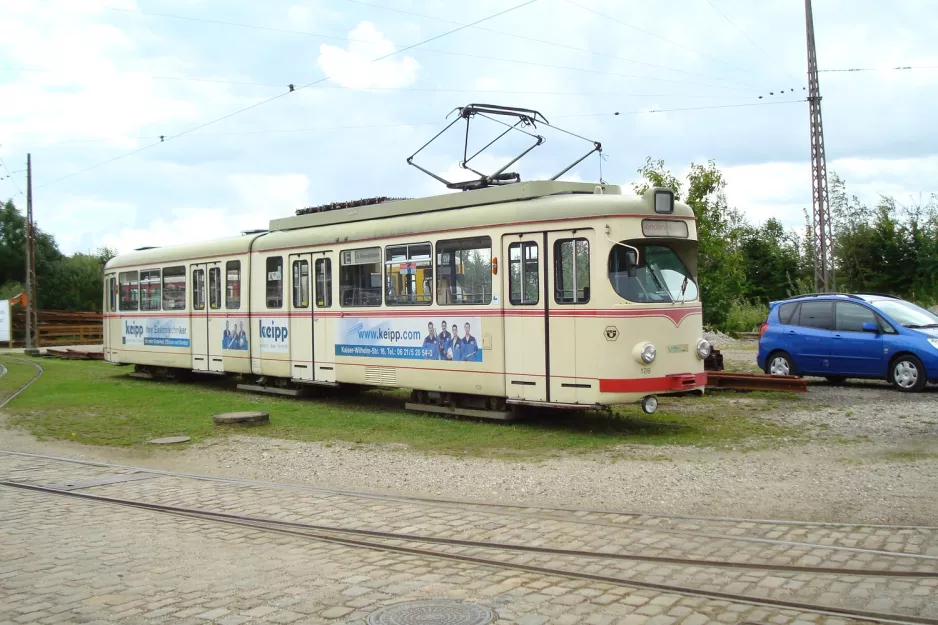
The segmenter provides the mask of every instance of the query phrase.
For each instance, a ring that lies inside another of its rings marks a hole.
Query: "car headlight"
[[[655,360],[656,356],[656,349],[653,344],[648,343],[643,345],[640,354],[642,361],[649,364]]]
[[[938,349],[938,339],[934,338],[930,338],[928,339],[927,339],[930,344],[937,349]]]
[[[696,350],[698,356],[701,360],[705,360],[711,354],[712,348],[710,343],[706,339],[702,339],[698,341]]]

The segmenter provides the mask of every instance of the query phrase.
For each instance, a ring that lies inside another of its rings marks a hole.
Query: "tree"
[[[667,188],[673,190],[676,200],[680,198],[682,184],[680,180],[667,169],[666,169],[664,161],[660,159],[654,162],[650,156],[646,158],[645,164],[637,171],[646,182],[634,183],[632,185],[633,189],[638,195],[642,195],[651,187]]]
[[[77,253],[69,257],[64,257],[56,261],[50,270],[38,286],[38,298],[42,308],[57,310],[102,310],[103,265],[97,256]]]
[[[757,299],[764,304],[774,300],[784,299],[791,294],[793,285],[800,284],[803,273],[801,242],[793,232],[786,231],[780,221],[771,217],[762,227],[744,226],[740,250],[742,255],[746,282],[746,293],[749,298]]]
[[[26,242],[26,220],[11,200],[0,206],[0,285],[15,281],[25,284]],[[54,237],[37,229],[36,234],[36,267],[37,281],[48,270],[52,263],[62,257],[57,247]]]
[[[713,161],[708,161],[706,165],[692,163],[687,178],[687,195],[684,200],[695,212],[698,241],[698,283],[704,310],[704,324],[718,326],[725,320],[732,301],[743,294],[745,281],[744,260],[740,250],[740,243],[745,222],[740,212],[729,207],[725,195],[726,181]],[[633,189],[639,194],[643,193],[651,186],[665,187],[674,191],[676,199],[681,200],[682,182],[666,168],[662,160],[653,161],[649,156],[638,172],[644,178],[644,182],[633,184]]]
[[[45,309],[72,310],[101,310],[103,271],[104,264],[116,255],[115,250],[105,247],[100,248],[92,255],[77,253],[68,258],[60,252],[53,236],[36,229],[36,286],[38,306]],[[12,202],[8,201],[0,207],[0,292],[9,298],[25,290],[26,228],[26,220]]]

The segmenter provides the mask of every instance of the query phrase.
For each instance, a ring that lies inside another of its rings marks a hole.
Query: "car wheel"
[[[784,352],[775,352],[766,360],[765,373],[772,375],[796,375],[794,365],[790,356]]]
[[[825,376],[825,379],[830,383],[836,385],[840,385],[846,382],[846,378],[843,376]]]
[[[897,390],[905,392],[917,392],[922,390],[925,386],[927,382],[925,369],[921,361],[916,356],[909,354],[898,356],[890,366],[890,381]]]

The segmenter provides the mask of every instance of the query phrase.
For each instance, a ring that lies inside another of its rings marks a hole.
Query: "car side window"
[[[845,302],[838,302],[836,305],[836,317],[835,324],[836,330],[844,332],[863,332],[863,324],[867,322],[879,324],[876,317],[872,310],[858,304]]]
[[[793,314],[797,308],[798,304],[797,302],[782,304],[779,308],[779,322],[785,325],[793,324]]]
[[[827,330],[833,330],[833,302],[825,301],[814,301],[812,302],[802,302],[800,310],[799,326]]]

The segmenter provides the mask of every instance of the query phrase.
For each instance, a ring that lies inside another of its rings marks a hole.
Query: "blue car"
[[[760,332],[758,366],[768,374],[824,377],[837,384],[848,378],[882,379],[890,382],[897,390],[908,392],[921,391],[928,382],[938,383],[938,316],[914,304],[892,296],[873,294],[814,294],[771,303],[769,315]]]

